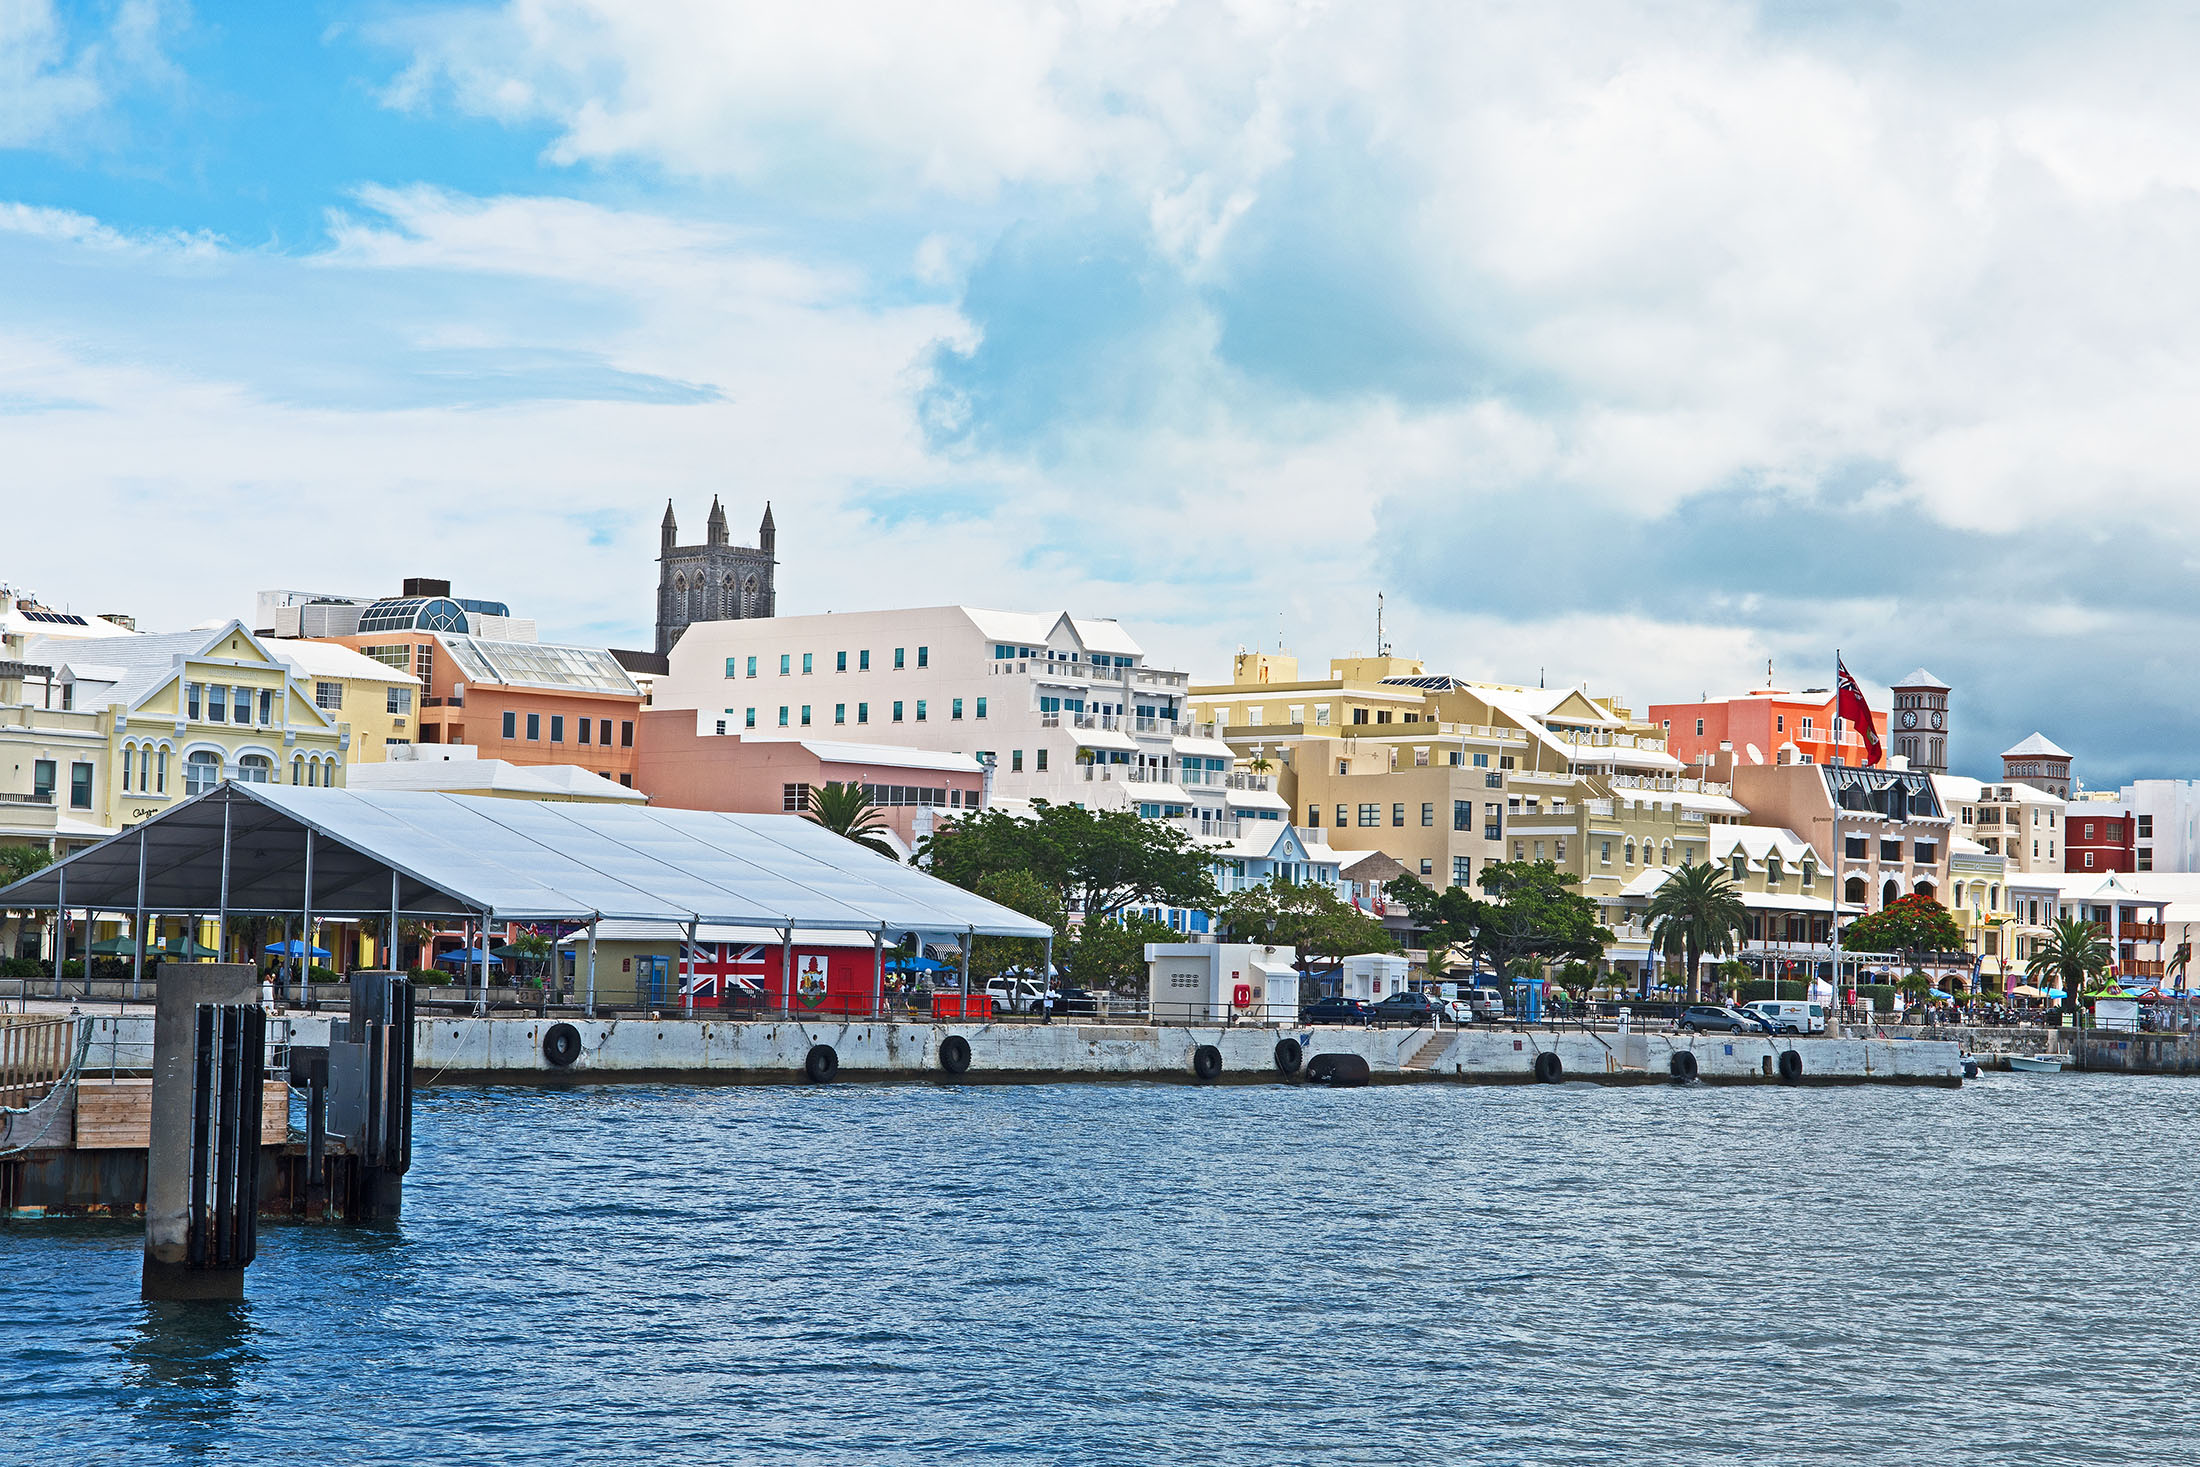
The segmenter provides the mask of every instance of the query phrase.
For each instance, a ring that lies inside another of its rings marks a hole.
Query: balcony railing
[[[0,793],[0,803],[51,806],[55,803],[55,796],[50,790],[46,792],[12,793]]]
[[[2165,936],[2165,923],[2126,922],[2121,925],[2119,936],[2123,941],[2142,942],[2162,942]]]
[[[1272,790],[1272,776],[1265,774],[1243,773],[1232,773],[1227,776],[1227,787],[1235,790],[1267,792]]]

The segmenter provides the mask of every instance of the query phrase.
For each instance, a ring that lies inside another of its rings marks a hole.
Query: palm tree
[[[1737,935],[1746,929],[1747,913],[1735,884],[1725,868],[1707,862],[1680,866],[1656,891],[1648,906],[1653,944],[1668,954],[1685,953],[1690,999],[1698,998],[1700,986],[1698,967],[1703,955],[1725,955],[1737,950]]]
[[[2040,979],[2054,979],[2063,992],[2065,1009],[2076,1015],[2080,993],[2087,979],[2109,971],[2111,954],[2096,925],[2081,919],[2067,917],[2056,919],[2045,936],[2039,939],[2026,967],[2027,977],[2038,984]]]
[[[890,828],[861,784],[835,782],[811,787],[803,817],[890,859],[899,860],[893,849],[877,835]]]

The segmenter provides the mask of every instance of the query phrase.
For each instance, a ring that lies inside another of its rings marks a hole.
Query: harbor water
[[[137,1301],[140,1228],[103,1222],[0,1222],[0,1461],[34,1463],[956,1463],[971,1462],[2162,1463],[2199,1461],[2196,1177],[2184,1139],[2200,1131],[2200,1080],[2003,1074],[1956,1090],[1897,1088],[1302,1087],[1165,1085],[441,1088],[421,1091],[403,1221],[381,1228],[266,1224],[241,1306],[148,1306]]]

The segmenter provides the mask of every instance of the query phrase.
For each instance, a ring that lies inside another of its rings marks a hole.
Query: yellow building
[[[341,644],[314,640],[268,639],[265,644],[289,665],[309,689],[316,706],[351,729],[348,764],[383,762],[390,746],[410,746],[415,742],[421,681],[412,674]]]
[[[29,638],[23,660],[53,667],[57,702],[64,711],[100,713],[99,767],[92,772],[93,818],[102,826],[120,829],[154,816],[184,798],[210,789],[224,778],[253,782],[340,786],[352,739],[350,727],[315,703],[313,685],[236,620],[215,629],[88,641]]]

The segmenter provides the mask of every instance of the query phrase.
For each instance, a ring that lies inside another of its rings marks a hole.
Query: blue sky
[[[2197,773],[2185,729],[2196,510],[2189,425],[2200,366],[2200,108],[2188,87],[2200,36],[2180,6],[1957,5],[1583,1],[1580,5],[989,0],[921,7],[843,0],[794,7],[680,0],[256,7],[17,0],[0,19],[0,576],[64,602],[174,626],[247,610],[259,586],[365,589],[435,573],[533,612],[547,634],[646,645],[656,520],[669,496],[692,531],[717,493],[741,527],[774,502],[790,612],[959,600],[1122,616],[1158,656],[1213,676],[1238,644],[1284,640],[1311,662],[1369,648],[1379,591],[1395,646],[1467,676],[1585,682],[1638,704],[1781,679],[1817,683],[1836,643],[1867,682],[1926,665],[1956,684],[1958,758],[1974,773],[2035,726],[2077,752],[2091,778]]]

